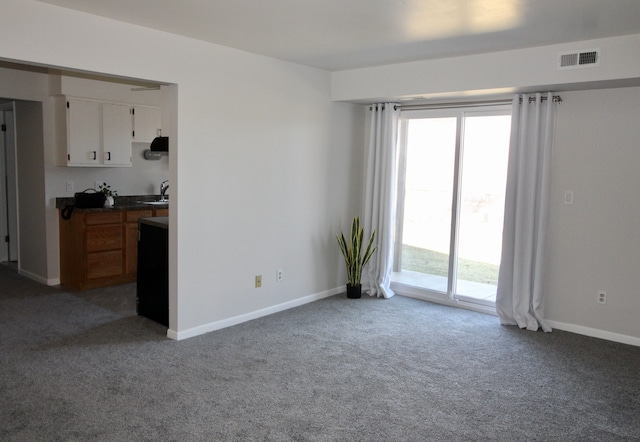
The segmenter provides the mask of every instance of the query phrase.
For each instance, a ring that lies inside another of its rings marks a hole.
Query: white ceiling
[[[409,61],[482,53],[640,33],[640,0],[107,0],[39,0],[44,2],[147,27],[332,71]]]

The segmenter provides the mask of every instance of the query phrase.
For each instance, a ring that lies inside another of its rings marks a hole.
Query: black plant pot
[[[361,291],[362,285],[360,284],[353,286],[349,284],[347,284],[347,298],[354,299],[355,299],[361,298]]]

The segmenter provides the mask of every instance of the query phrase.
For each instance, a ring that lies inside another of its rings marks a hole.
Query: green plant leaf
[[[345,260],[348,282],[353,286],[357,285],[361,283],[362,272],[364,267],[368,262],[378,247],[374,245],[375,235],[375,231],[370,235],[364,255],[362,253],[362,248],[364,237],[364,230],[361,226],[359,217],[354,217],[351,224],[350,239],[349,244],[342,233],[335,236]]]

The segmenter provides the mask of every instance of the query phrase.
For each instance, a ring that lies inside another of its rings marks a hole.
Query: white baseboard
[[[167,330],[167,337],[174,340],[182,340],[235,325],[309,303],[344,292],[344,286],[306,296],[301,298],[252,312],[206,324],[179,332],[171,329]],[[640,347],[640,338],[622,334],[571,324],[548,320],[547,323],[553,328],[569,332],[611,341]],[[495,310],[481,306],[458,302],[440,297],[427,295],[402,288],[402,293],[398,293],[398,295],[460,308],[460,307],[486,314],[496,315]]]
[[[60,283],[59,278],[48,279],[30,272],[23,269],[20,269],[18,272],[20,275],[35,281],[42,284],[49,286],[59,285]]]
[[[416,289],[410,286],[399,283],[394,283],[392,287],[395,289],[398,295],[454,307],[463,308],[479,312],[498,316],[497,315],[495,308],[487,307],[481,305],[453,300],[444,295],[436,293],[430,293],[420,289]],[[553,328],[578,334],[635,346],[640,346],[640,337],[636,337],[583,326],[554,321],[547,320],[547,323]]]
[[[193,337],[213,331],[221,329],[286,310],[306,304],[344,292],[344,286],[310,295],[280,304],[269,307],[252,312],[221,320],[188,329],[181,331],[177,331],[170,329],[167,332],[167,337],[174,340],[181,340]]]
[[[553,328],[578,334],[616,342],[636,346],[640,346],[640,337],[636,337],[588,327],[560,322],[547,320],[547,323]]]

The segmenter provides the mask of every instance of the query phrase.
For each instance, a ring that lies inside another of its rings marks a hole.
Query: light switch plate
[[[572,205],[573,204],[574,196],[574,192],[572,191],[568,191],[568,190],[564,192],[564,204],[568,205]]]

